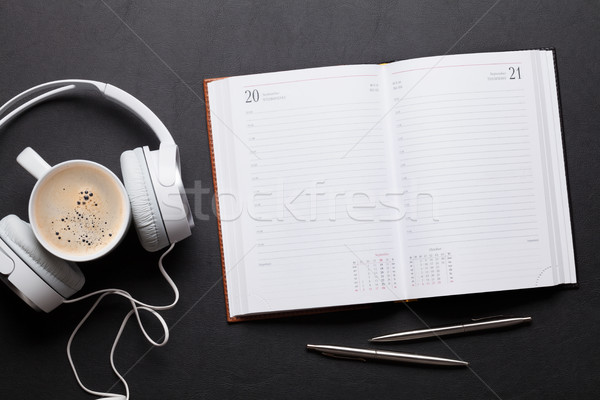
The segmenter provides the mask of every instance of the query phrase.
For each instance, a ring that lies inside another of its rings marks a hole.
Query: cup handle
[[[46,174],[52,167],[36,152],[30,147],[26,147],[17,157],[17,162],[26,170],[38,180]]]

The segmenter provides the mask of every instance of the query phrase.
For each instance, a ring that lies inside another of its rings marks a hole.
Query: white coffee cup
[[[127,192],[118,177],[107,168],[95,162],[84,160],[70,160],[51,166],[32,149],[28,147],[17,158],[17,162],[38,180],[31,193],[28,209],[30,224],[37,239],[49,252],[63,259],[76,262],[90,261],[104,256],[116,247],[123,239],[129,227],[131,219],[131,208]]]

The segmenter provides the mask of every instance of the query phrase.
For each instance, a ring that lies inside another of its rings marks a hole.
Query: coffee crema
[[[82,163],[75,163],[52,172],[40,185],[33,206],[34,219],[38,232],[47,243],[59,251],[74,256],[85,256],[100,252],[118,238],[123,225],[128,225],[125,201],[121,189],[113,176],[95,165]]]

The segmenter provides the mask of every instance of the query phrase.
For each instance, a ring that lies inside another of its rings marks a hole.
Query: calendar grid
[[[411,286],[424,286],[439,285],[444,283],[449,284],[454,283],[453,260],[451,252],[436,251],[409,257],[409,266]]]
[[[394,289],[398,287],[397,279],[396,262],[393,257],[378,257],[375,258],[357,261],[353,261],[352,269],[353,267],[354,286],[353,288],[355,292],[365,292],[390,289]]]

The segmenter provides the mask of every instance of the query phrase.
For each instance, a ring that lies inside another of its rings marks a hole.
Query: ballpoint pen
[[[477,322],[441,327],[426,329],[409,331],[391,334],[376,337],[368,340],[371,342],[387,342],[411,340],[432,337],[455,334],[507,327],[529,322],[533,319],[530,317],[515,317],[513,318],[507,318],[488,320]]]
[[[411,363],[442,366],[468,366],[468,362],[458,360],[406,353],[402,353],[380,350],[355,348],[329,345],[317,345],[307,344],[307,349],[317,351],[324,355],[339,358],[366,361],[367,359],[374,360]]]

